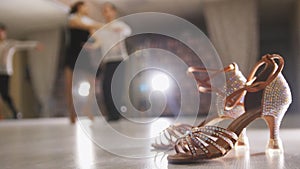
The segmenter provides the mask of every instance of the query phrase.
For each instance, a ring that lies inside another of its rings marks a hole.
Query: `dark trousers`
[[[17,119],[17,111],[11,98],[9,94],[10,78],[10,76],[8,75],[0,75],[0,93],[3,100],[8,106],[12,112],[15,119],[16,117]]]
[[[112,80],[114,73],[121,62],[117,61],[113,62],[110,62],[106,63],[104,71],[103,87],[104,101],[107,111],[107,120],[109,121],[113,120],[117,120],[120,118],[120,114],[116,107],[115,108],[114,102],[112,97],[111,88]]]

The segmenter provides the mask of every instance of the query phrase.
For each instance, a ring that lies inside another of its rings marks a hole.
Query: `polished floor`
[[[159,152],[153,151],[150,147],[152,140],[151,138],[156,135],[158,131],[172,123],[173,119],[164,118],[156,119],[135,119],[135,121],[122,120],[118,122],[107,123],[102,119],[97,118],[93,123],[87,119],[83,118],[75,125],[70,125],[68,119],[64,118],[55,118],[51,119],[38,119],[14,121],[10,120],[4,121],[0,121],[0,169],[70,169],[141,169],[164,168],[177,169],[181,168],[188,169],[204,168],[215,169],[233,168],[240,169],[295,169],[300,168],[300,129],[292,125],[294,127],[288,127],[290,122],[284,121],[281,135],[284,145],[284,154],[266,154],[264,150],[268,135],[267,128],[261,129],[260,126],[265,126],[260,122],[254,123],[247,131],[251,147],[249,151],[241,150],[236,150],[232,151],[224,157],[217,159],[194,164],[180,165],[168,164],[166,159],[167,153],[174,153],[172,152]],[[290,118],[292,123],[296,122],[295,118]],[[183,121],[188,122],[192,120],[188,118]]]

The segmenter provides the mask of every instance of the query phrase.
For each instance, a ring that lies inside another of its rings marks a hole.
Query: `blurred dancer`
[[[73,103],[72,96],[72,80],[73,72],[75,65],[77,59],[85,43],[87,42],[90,35],[92,33],[96,30],[101,27],[101,24],[95,21],[88,16],[88,8],[86,4],[82,1],[78,1],[80,2],[77,2],[71,7],[69,19],[68,23],[70,39],[69,43],[68,52],[65,63],[65,70],[67,99],[69,112],[70,114],[70,119],[71,123],[75,123],[76,117],[76,115]],[[91,119],[93,118],[91,114],[90,113],[89,118]],[[86,55],[88,55],[88,52],[85,52]]]
[[[120,115],[117,109],[114,104],[111,92],[111,88],[112,78],[114,73],[118,66],[122,61],[122,60],[128,56],[126,48],[124,41],[122,41],[116,45],[112,44],[119,40],[124,39],[131,34],[131,30],[129,26],[123,22],[116,19],[118,15],[117,8],[111,3],[106,2],[102,6],[101,11],[107,25],[104,26],[97,36],[100,40],[101,50],[104,58],[103,59],[102,64],[104,64],[104,74],[103,85],[104,101],[107,111],[107,121],[115,121],[119,119]]]
[[[14,119],[21,118],[22,114],[17,110],[9,93],[10,82],[10,78],[13,74],[13,57],[16,50],[27,49],[35,48],[41,51],[42,47],[43,46],[39,43],[35,41],[20,41],[8,39],[7,38],[6,28],[5,25],[0,23],[0,93],[3,100],[8,106],[12,112],[13,113],[13,117]]]

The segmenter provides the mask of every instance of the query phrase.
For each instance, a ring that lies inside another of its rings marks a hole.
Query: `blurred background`
[[[118,8],[121,16],[142,12],[160,12],[172,14],[183,18],[194,24],[204,32],[212,42],[225,65],[234,61],[238,63],[245,76],[258,59],[263,55],[269,53],[277,53],[282,55],[286,62],[284,73],[291,87],[293,95],[293,102],[287,114],[296,114],[299,107],[298,103],[300,94],[299,86],[300,48],[300,0],[226,0],[191,0],[187,1],[181,0],[109,0]],[[33,51],[26,51],[16,52],[14,59],[14,73],[11,80],[11,94],[16,105],[23,114],[23,118],[56,117],[63,117],[68,115],[65,96],[63,65],[66,53],[65,45],[67,40],[66,29],[69,6],[77,1],[71,0],[0,0],[0,21],[6,25],[9,38],[24,40],[37,40],[44,44],[44,50],[39,52]],[[142,35],[127,38],[126,43],[129,55],[138,49],[152,47],[165,49],[177,55],[188,65],[203,66],[197,56],[187,47],[172,38],[155,35]],[[85,0],[89,7],[91,18],[103,22],[99,6],[107,0]],[[146,99],[133,87],[131,91],[133,104],[141,110],[145,109],[149,106]],[[208,112],[210,102],[210,95],[201,94],[199,115]],[[5,104],[1,102],[0,113],[1,118],[10,118],[11,114]],[[180,104],[180,95],[176,95],[179,89],[175,84],[172,93],[173,103]],[[175,113],[167,107],[163,115],[168,116]],[[131,86],[139,86],[140,79],[134,79]],[[98,100],[101,105],[101,87],[97,91]],[[101,86],[101,76],[97,82]],[[144,60],[137,64],[144,64]],[[145,75],[140,77],[147,77],[147,71]],[[172,62],[166,64],[172,66]],[[163,58],[159,61],[164,62]]]

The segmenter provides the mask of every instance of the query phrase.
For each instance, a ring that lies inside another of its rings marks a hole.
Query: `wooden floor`
[[[284,152],[282,155],[278,154],[267,154],[264,152],[268,134],[267,128],[261,129],[259,123],[252,125],[247,131],[250,142],[250,151],[240,150],[236,150],[232,151],[224,157],[217,159],[194,164],[180,165],[168,164],[166,159],[167,153],[171,154],[175,152],[158,152],[154,151],[149,147],[153,140],[147,139],[155,135],[158,131],[172,123],[171,119],[164,118],[153,121],[149,124],[143,123],[138,124],[125,120],[108,124],[101,119],[97,119],[93,122],[83,119],[75,125],[70,125],[68,119],[64,118],[56,118],[52,119],[44,119],[13,121],[0,121],[0,168],[3,169],[63,169],[123,169],[164,168],[177,169],[181,168],[188,169],[204,168],[215,169],[233,168],[240,169],[295,169],[300,168],[300,128],[292,128],[284,127],[281,131],[281,135],[284,145]],[[148,121],[143,118],[143,122]]]

